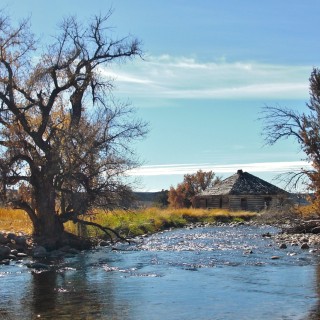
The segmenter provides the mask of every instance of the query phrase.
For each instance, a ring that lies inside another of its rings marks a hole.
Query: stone
[[[36,258],[42,258],[47,256],[47,254],[48,254],[46,249],[42,246],[37,246],[33,248],[32,253],[31,255]]]
[[[76,249],[69,246],[65,246],[60,249],[60,250],[65,253],[74,254],[79,254],[80,252],[80,251]]]
[[[66,252],[59,250],[54,250],[50,252],[50,257],[56,259],[58,259],[64,257],[66,254]]]
[[[300,248],[303,249],[309,249],[310,248],[308,244],[306,242],[302,244]]]
[[[272,256],[271,259],[273,260],[280,259],[280,257],[278,256]]]
[[[282,243],[281,245],[280,243],[279,249],[286,249],[287,247],[288,246],[284,243]]]
[[[11,249],[7,246],[0,246],[0,259],[4,259],[8,257],[9,257],[9,256],[11,253]]]
[[[26,237],[22,236],[16,236],[14,240],[15,240],[15,243],[19,246],[26,247],[27,245],[27,241]]]
[[[294,252],[293,252],[288,254],[290,255],[288,256],[294,256],[298,254]]]
[[[99,245],[103,247],[108,246],[110,243],[106,241],[102,240]]]
[[[50,268],[50,266],[46,264],[37,262],[33,262],[35,263],[28,263],[25,265],[29,268],[40,270],[49,270]]]
[[[0,233],[0,244],[7,244],[8,243],[8,239],[6,238],[4,234]]]
[[[71,247],[68,245],[66,245],[61,248],[59,250],[64,252],[68,252],[69,251]]]
[[[80,251],[74,248],[70,248],[67,252],[67,253],[75,255],[80,253]]]
[[[320,232],[320,227],[315,227],[310,231],[315,234],[319,234]]]
[[[17,256],[18,252],[18,250],[14,249],[12,249],[11,252],[11,254]]]
[[[7,235],[7,239],[11,240],[15,240],[16,236],[14,233],[8,233]]]
[[[262,233],[262,237],[265,237],[270,238],[271,236],[270,232],[268,232],[263,234]]]
[[[28,255],[26,253],[18,252],[16,256],[20,258],[28,257]]]
[[[0,260],[0,265],[9,265],[10,264],[10,260],[8,259],[3,259],[5,260]]]

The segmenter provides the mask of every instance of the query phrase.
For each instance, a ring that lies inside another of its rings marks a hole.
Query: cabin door
[[[241,210],[247,210],[248,206],[247,205],[247,199],[245,198],[241,198]]]
[[[200,199],[200,208],[207,208],[207,200],[205,199]]]

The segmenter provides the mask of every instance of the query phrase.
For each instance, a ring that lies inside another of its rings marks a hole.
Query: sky
[[[110,19],[110,32],[115,39],[131,34],[141,40],[144,58],[108,66],[103,72],[115,79],[114,95],[120,99],[131,102],[137,110],[137,115],[149,123],[150,131],[146,139],[135,144],[136,151],[143,166],[132,171],[131,176],[138,179],[137,191],[156,191],[169,188],[182,181],[184,174],[193,173],[200,169],[206,171],[212,170],[223,179],[241,169],[284,188],[284,183],[276,179],[279,173],[296,170],[306,165],[304,155],[295,141],[291,140],[282,141],[273,146],[266,146],[263,137],[263,123],[260,119],[262,108],[270,106],[290,107],[301,112],[305,111],[309,96],[308,80],[313,67],[320,66],[320,44],[318,32],[318,19],[320,11],[320,2],[316,0],[273,0],[265,1],[243,0],[160,0],[90,0],[57,0],[53,1],[35,0],[1,0],[1,7],[10,15],[13,22],[30,16],[33,31],[42,41],[50,41],[50,37],[57,33],[59,21],[72,14],[84,22],[94,15],[107,13],[112,7],[113,13]]]

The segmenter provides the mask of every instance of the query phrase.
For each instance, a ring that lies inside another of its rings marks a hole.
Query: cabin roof
[[[272,184],[249,173],[238,170],[235,174],[218,183],[214,186],[203,191],[198,195],[201,196],[224,195],[273,195],[286,194],[287,192],[280,188]]]

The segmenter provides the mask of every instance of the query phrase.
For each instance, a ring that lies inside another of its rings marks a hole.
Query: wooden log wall
[[[259,211],[266,208],[277,204],[281,202],[281,196],[257,195],[232,195],[228,196],[212,196],[202,197],[196,200],[196,207],[205,208],[219,208],[233,210],[237,211],[238,210]]]

